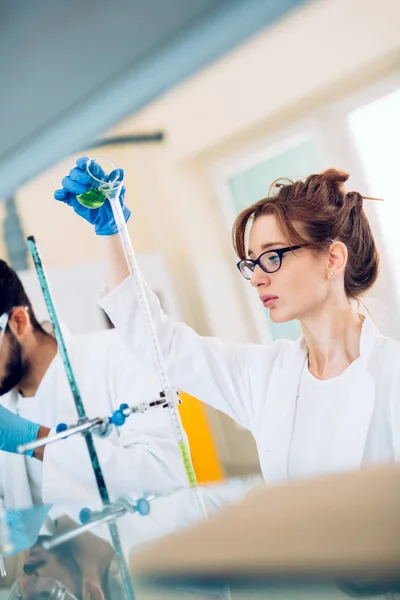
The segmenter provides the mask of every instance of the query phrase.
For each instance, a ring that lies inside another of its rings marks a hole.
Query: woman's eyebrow
[[[286,242],[278,241],[273,241],[275,242],[270,242],[262,244],[261,246],[261,250],[266,250],[270,248],[276,248],[280,246],[284,246]],[[248,255],[255,255],[255,253],[250,249],[248,249]]]

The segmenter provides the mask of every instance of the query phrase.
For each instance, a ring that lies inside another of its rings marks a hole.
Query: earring
[[[329,273],[330,276],[333,276],[334,274],[333,270],[332,272],[331,270]]]

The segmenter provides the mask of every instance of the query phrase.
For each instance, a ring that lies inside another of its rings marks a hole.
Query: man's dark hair
[[[0,316],[4,313],[11,314],[13,308],[21,306],[27,308],[29,313],[31,323],[34,330],[44,332],[33,311],[31,303],[17,274],[5,261],[0,260]]]

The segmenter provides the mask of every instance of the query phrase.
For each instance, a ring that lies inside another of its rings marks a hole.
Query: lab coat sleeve
[[[262,375],[263,382],[267,381],[274,354],[272,346],[264,346],[247,344],[235,345],[224,344],[218,339],[200,336],[189,327],[176,321],[163,313],[156,295],[146,288],[146,292],[164,360],[173,386],[183,390],[204,402],[224,412],[248,429],[252,429],[257,407],[262,400],[261,395],[264,383],[260,384],[252,374]],[[145,318],[136,289],[136,285],[133,277],[129,277],[114,290],[101,298],[99,303],[107,313],[114,324],[122,333],[129,349],[134,355],[154,366],[152,351],[146,327]]]
[[[168,411],[162,408],[155,408],[145,412],[129,416],[123,426],[114,431],[110,437],[106,438],[93,437],[101,466],[109,492],[114,499],[126,495],[138,497],[147,492],[159,494],[186,485],[186,479],[179,450],[175,440]],[[81,436],[74,436],[68,439],[46,446],[43,464],[43,502],[55,502],[67,497],[71,500],[87,497],[89,489],[96,490],[96,484],[85,441]],[[111,339],[106,357],[99,365],[99,369],[107,371],[101,374],[103,385],[107,386],[109,401],[109,415],[123,403],[133,405],[154,399],[159,394],[159,382],[154,372],[133,363],[132,359],[119,336]],[[99,416],[99,408],[96,404],[96,398],[87,396],[85,404],[88,416]],[[90,399],[90,405],[86,405]]]

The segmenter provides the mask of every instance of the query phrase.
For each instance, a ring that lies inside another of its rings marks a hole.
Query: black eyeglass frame
[[[244,263],[248,264],[250,262],[253,266],[252,273],[253,275],[256,266],[259,265],[262,270],[267,273],[270,274],[277,272],[281,268],[282,264],[282,258],[285,253],[303,248],[309,246],[309,244],[304,244],[302,245],[298,245],[275,249],[271,249],[267,250],[261,254],[259,256],[257,259],[249,259],[249,258],[238,261],[237,267],[241,275],[247,280],[252,279],[245,276],[241,269],[241,265]],[[271,271],[268,270],[262,265],[260,260],[264,255],[270,253],[276,253],[279,257],[279,266],[275,270]]]

